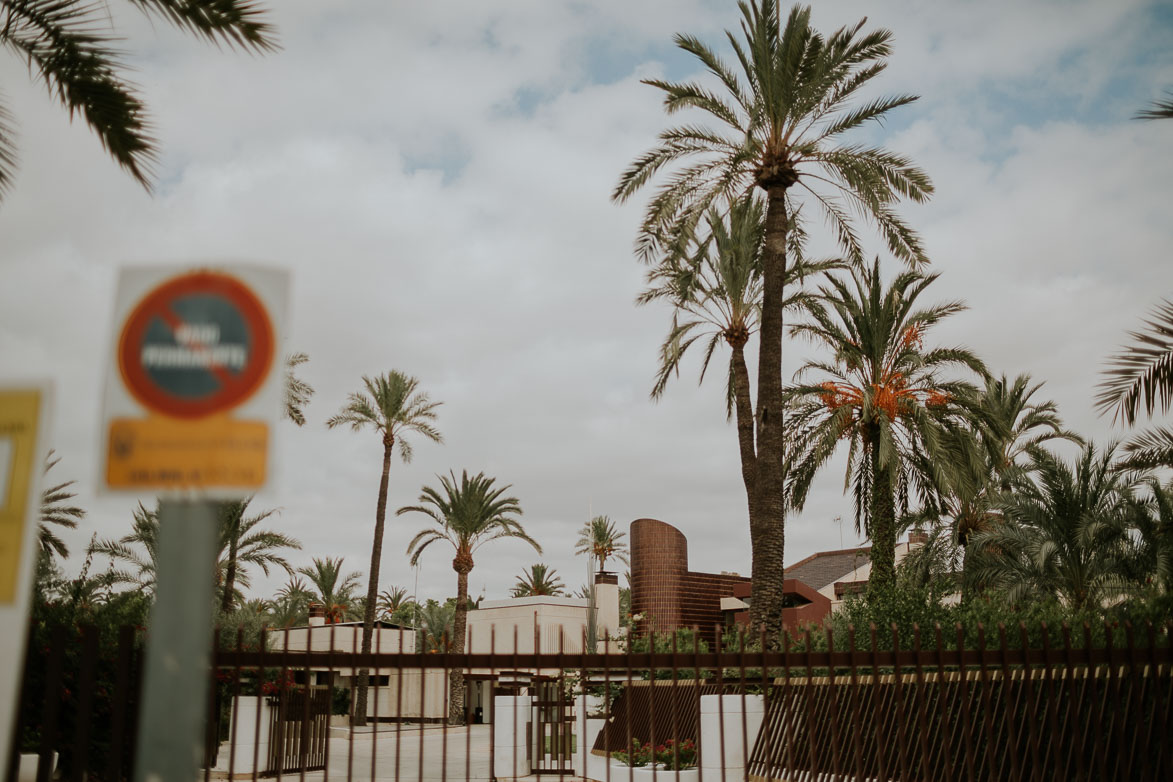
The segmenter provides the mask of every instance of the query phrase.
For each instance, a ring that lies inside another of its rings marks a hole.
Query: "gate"
[[[574,752],[573,739],[575,720],[573,699],[567,697],[563,679],[535,681],[532,686],[534,691],[532,728],[533,733],[531,762],[534,774],[568,775],[573,773],[573,758]]]
[[[282,692],[274,697],[276,707],[271,710],[271,723],[269,758],[266,774],[280,774],[288,772],[320,770],[325,769],[331,708],[331,690],[327,687],[296,687]]]

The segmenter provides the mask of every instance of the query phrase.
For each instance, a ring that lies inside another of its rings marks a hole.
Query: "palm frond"
[[[1108,377],[1100,384],[1096,404],[1101,414],[1112,412],[1114,420],[1122,420],[1130,426],[1135,423],[1137,412],[1142,408],[1150,418],[1157,407],[1167,412],[1173,395],[1173,301],[1165,300],[1156,307],[1145,324],[1145,330],[1129,332],[1134,342],[1108,360],[1109,368],[1103,373]]]

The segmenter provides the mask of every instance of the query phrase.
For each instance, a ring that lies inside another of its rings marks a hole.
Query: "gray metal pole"
[[[216,557],[218,530],[217,502],[209,500],[162,500],[159,504],[159,532],[155,603],[153,607],[145,660],[143,695],[134,778],[135,782],[196,782],[203,760],[208,697]]]

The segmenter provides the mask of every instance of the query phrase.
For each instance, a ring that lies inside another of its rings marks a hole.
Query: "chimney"
[[[606,638],[617,639],[620,629],[619,602],[619,590],[617,573],[601,571],[595,575],[595,616],[596,636],[600,644]]]
[[[311,627],[318,626],[322,626],[326,623],[325,612],[325,608],[323,604],[315,602],[311,602],[308,607],[309,613],[308,625]]]
[[[923,545],[927,543],[929,537],[927,532],[919,528],[915,528],[908,533],[908,543],[910,548]]]

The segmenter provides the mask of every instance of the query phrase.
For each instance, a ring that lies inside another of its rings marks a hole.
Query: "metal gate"
[[[535,681],[532,686],[534,691],[532,728],[533,733],[531,762],[534,774],[547,774],[566,775],[573,774],[574,740],[575,717],[573,699],[567,697],[563,679]]]
[[[274,697],[276,707],[271,710],[271,724],[269,762],[265,774],[278,774],[294,771],[325,769],[331,706],[331,690],[327,687],[298,687],[283,692]]]

